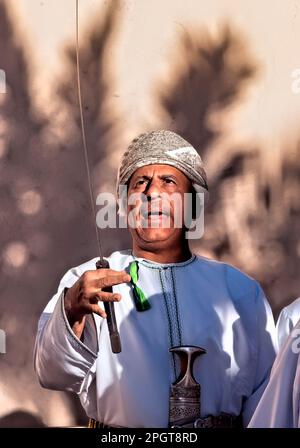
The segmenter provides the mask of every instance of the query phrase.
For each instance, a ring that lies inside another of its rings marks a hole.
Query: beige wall
[[[300,2],[296,0],[239,0],[213,0],[209,1],[195,0],[123,0],[120,7],[122,18],[114,52],[117,75],[117,102],[124,108],[130,125],[138,128],[143,126],[143,119],[149,121],[149,114],[155,123],[153,107],[150,94],[153,81],[167,70],[168,60],[172,54],[174,40],[181,32],[205,27],[209,33],[217,34],[219,25],[225,21],[238,30],[249,45],[251,52],[261,66],[260,75],[255,84],[248,92],[234,119],[234,133],[239,137],[273,140],[274,136],[285,139],[287,133],[296,132],[300,110],[300,94],[294,94],[291,90],[292,72],[300,66],[299,46],[300,38]],[[21,22],[21,26],[32,45],[36,64],[35,73],[38,90],[51,89],[54,73],[60,72],[61,48],[65,41],[75,39],[75,0],[12,0]],[[81,32],[83,37],[87,25],[95,14],[101,13],[108,3],[100,0],[80,0]]]
[[[297,269],[300,253],[299,230],[299,131],[300,101],[299,82],[292,91],[293,71],[300,67],[300,1],[290,0],[239,1],[229,0],[126,0],[120,1],[80,0],[80,40],[83,75],[83,94],[95,190],[113,190],[118,159],[131,138],[144,129],[167,127],[180,131],[195,144],[206,164],[211,190],[206,212],[205,237],[194,247],[197,252],[231,262],[262,282],[275,312],[299,295],[300,283]],[[42,390],[37,383],[32,366],[32,355],[38,315],[56,289],[60,278],[67,269],[95,255],[93,229],[90,221],[78,115],[75,69],[72,58],[75,35],[75,0],[12,0],[0,2],[0,66],[7,74],[7,94],[0,96],[0,172],[1,248],[1,282],[0,327],[7,333],[7,353],[1,356],[0,418],[18,409],[40,417],[46,425],[72,425],[81,420],[77,402],[61,393]],[[128,246],[130,240],[123,234],[107,230],[104,243],[105,253]],[[105,45],[92,49],[87,39],[96,35],[96,43]],[[105,34],[105,23],[110,23],[112,31]],[[192,81],[187,74],[193,69],[195,75]],[[66,45],[72,49],[66,57]]]

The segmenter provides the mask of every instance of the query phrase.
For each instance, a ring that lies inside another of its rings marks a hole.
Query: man
[[[291,304],[283,309],[280,314],[277,325],[277,329],[279,346],[279,352],[277,356],[271,373],[270,380],[254,414],[249,425],[250,428],[264,427],[273,428],[300,428],[300,322],[300,297]]]
[[[178,135],[169,131],[155,131],[141,136],[132,142],[122,159],[117,184],[128,186],[128,199],[133,195],[137,200],[135,206],[128,200],[128,216],[134,211],[134,219],[128,219],[132,240],[132,250],[115,252],[108,258],[111,270],[95,270],[96,258],[67,272],[61,281],[57,292],[47,306],[40,320],[35,353],[35,368],[41,384],[47,388],[73,391],[78,394],[88,416],[104,425],[115,427],[168,427],[170,386],[179,375],[179,365],[168,349],[173,346],[190,345],[200,346],[208,352],[196,360],[194,374],[201,387],[201,417],[228,415],[227,419],[214,419],[216,425],[234,426],[236,417],[242,416],[246,426],[264,389],[275,354],[273,344],[275,329],[271,310],[258,283],[230,265],[194,255],[190,252],[185,226],[177,227],[175,222],[179,215],[184,216],[188,211],[186,206],[178,210],[174,196],[181,198],[201,188],[207,188],[206,176],[200,156],[190,144]],[[115,310],[122,343],[122,353],[112,354],[104,312],[99,301],[116,301]],[[138,278],[130,278],[132,265]],[[113,286],[113,293],[102,290],[109,286]]]

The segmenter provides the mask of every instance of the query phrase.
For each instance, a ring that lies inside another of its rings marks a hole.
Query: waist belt
[[[192,421],[179,425],[173,426],[173,428],[243,428],[242,417],[240,416],[235,416],[226,413],[222,413],[218,416],[209,415],[203,418],[198,418]]]
[[[125,427],[114,425],[107,425],[92,418],[90,418],[88,424],[88,428],[125,428]]]
[[[197,419],[193,421],[180,425],[171,428],[243,428],[242,420],[241,416],[235,416],[226,413],[222,413],[218,416],[214,416],[210,415],[206,417]],[[115,426],[107,425],[98,421],[94,419],[90,418],[88,424],[88,428],[123,428],[120,426]]]

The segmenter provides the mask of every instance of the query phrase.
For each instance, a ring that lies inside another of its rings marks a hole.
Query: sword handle
[[[105,311],[107,315],[107,321],[108,329],[110,337],[111,348],[113,353],[121,353],[121,343],[117,325],[116,320],[115,314],[114,303],[112,302],[103,302]],[[108,260],[103,259],[99,259],[96,263],[96,269],[108,269],[110,268]],[[102,289],[108,292],[113,292],[112,287],[109,287]]]
[[[206,350],[204,348],[196,346],[177,346],[169,349],[170,352],[178,355],[180,359],[181,367],[180,375],[177,379],[172,385],[187,387],[192,387],[198,384],[194,378],[193,369],[194,361],[198,356],[206,353]]]

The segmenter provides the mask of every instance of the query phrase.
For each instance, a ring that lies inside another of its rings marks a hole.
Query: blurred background
[[[204,160],[208,175],[210,193],[205,210],[205,233],[202,239],[192,243],[197,253],[232,263],[261,282],[276,316],[281,308],[300,295],[299,259],[300,255],[299,223],[300,149],[300,1],[294,0],[211,0],[206,2],[197,0],[79,0],[80,51],[83,105],[94,191],[114,191],[119,158],[133,137],[144,131],[165,128],[177,131],[195,145]],[[44,390],[38,384],[33,371],[32,358],[38,318],[66,270],[97,255],[82,148],[76,82],[75,37],[75,0],[0,0],[0,69],[6,74],[6,93],[0,93],[0,262],[1,266],[0,327],[6,334],[6,354],[0,354],[0,426],[69,426],[86,424],[86,418],[76,397],[70,394]],[[131,246],[126,230],[105,230],[102,235],[105,254]]]

